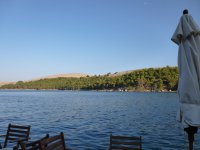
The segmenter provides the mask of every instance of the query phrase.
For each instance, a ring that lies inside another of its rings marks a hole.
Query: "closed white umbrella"
[[[194,135],[197,131],[197,127],[200,127],[200,29],[198,25],[196,24],[191,15],[189,15],[187,10],[184,10],[183,14],[177,27],[174,34],[173,35],[171,40],[176,43],[179,47],[178,58],[179,80],[178,85],[178,91],[180,104],[180,108],[178,112],[177,119],[177,120],[181,122],[187,133],[188,131],[188,136],[191,143],[189,144],[192,144],[194,139]]]

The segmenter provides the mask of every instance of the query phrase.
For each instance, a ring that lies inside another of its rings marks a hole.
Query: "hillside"
[[[15,82],[0,82],[0,87],[4,85],[12,83],[13,84],[15,84]]]
[[[165,67],[161,68],[153,68],[143,69],[132,71],[123,72],[119,73],[115,73],[114,75],[109,73],[105,75],[100,75],[80,77],[81,78],[75,77],[77,78],[70,76],[72,77],[52,76],[55,78],[46,78],[33,81],[30,81],[26,82],[20,81],[15,84],[2,85],[1,89],[48,89],[71,90],[100,90],[135,91],[175,91],[177,90],[178,80],[178,68],[176,67]]]
[[[45,77],[45,78],[50,79],[48,78],[53,78],[66,77],[64,78],[68,77],[72,77],[77,78],[89,76],[87,74],[77,73],[68,73],[70,74],[65,74],[53,75]]]
[[[35,79],[29,80],[31,81],[35,81],[43,79],[47,79],[60,78],[71,78],[71,77],[73,78],[77,78],[89,76],[88,74],[78,73],[67,73],[69,74],[65,74],[51,75],[47,76]]]
[[[144,69],[139,69],[137,70],[133,70],[123,71],[112,73],[108,73],[107,75],[111,76],[109,77],[114,77],[123,75],[128,74],[132,72],[143,70]]]
[[[35,79],[34,79],[27,81],[22,81],[24,82],[28,82],[35,81],[43,79],[47,79],[60,78],[72,78],[70,77],[75,78],[77,78],[89,76],[88,74],[78,73],[67,73],[69,74],[65,74],[51,75],[47,76]],[[17,83],[15,82],[0,82],[0,87],[4,85],[13,84]]]

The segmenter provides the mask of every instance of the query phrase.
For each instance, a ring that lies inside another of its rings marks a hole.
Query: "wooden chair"
[[[28,141],[29,139],[30,130],[31,126],[19,125],[10,124],[8,125],[7,134],[5,135],[0,135],[5,137],[5,139],[4,143],[3,148],[6,148],[8,144],[8,143],[12,143],[16,145],[13,146],[17,145],[18,141]]]
[[[20,148],[21,146],[21,150],[41,150],[41,146],[40,145],[41,141],[45,140],[45,139],[49,138],[49,134],[46,135],[46,136],[38,140],[33,141],[29,142],[25,142],[19,141],[18,147],[17,148],[15,148],[19,150],[20,149],[19,146]]]
[[[136,137],[120,136],[113,136],[111,133],[110,137],[110,141],[109,150],[142,150],[142,141],[141,137]]]
[[[41,150],[66,150],[65,141],[63,132],[60,133],[60,134],[50,137],[41,141]]]

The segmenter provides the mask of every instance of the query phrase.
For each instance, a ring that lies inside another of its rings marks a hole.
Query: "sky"
[[[50,75],[70,73],[85,73],[91,75],[96,75],[131,70],[154,67],[177,66],[177,62],[178,46],[170,40],[175,30],[184,9],[187,8],[196,22],[200,25],[200,0],[105,0],[0,0],[0,81],[12,81],[29,80]]]

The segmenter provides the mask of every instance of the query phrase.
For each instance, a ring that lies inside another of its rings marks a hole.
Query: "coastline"
[[[153,91],[147,90],[142,91],[140,90],[141,91],[133,90],[81,90],[83,89],[79,90],[68,90],[52,89],[0,89],[0,91],[87,91],[102,92],[130,92],[131,94],[131,92],[135,93],[133,92],[142,93],[175,93],[178,91],[169,91],[165,90],[159,91],[155,91],[151,90]]]

